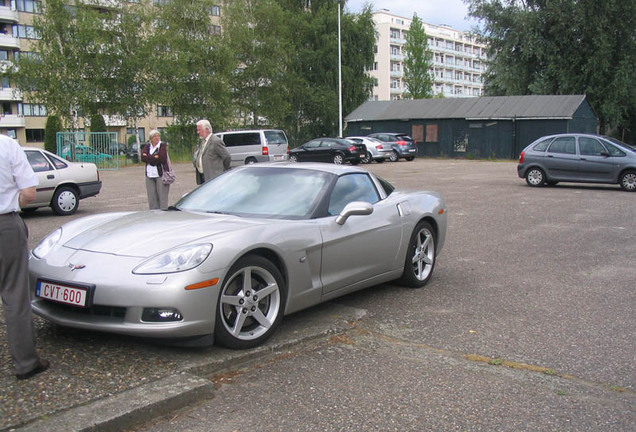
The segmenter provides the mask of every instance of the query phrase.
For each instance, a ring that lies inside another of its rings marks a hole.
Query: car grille
[[[126,307],[120,307],[96,305],[86,308],[82,308],[51,302],[46,302],[43,308],[45,308],[53,313],[57,312],[62,313],[67,316],[71,315],[84,316],[91,316],[105,318],[109,317],[118,322],[123,322],[126,312]]]

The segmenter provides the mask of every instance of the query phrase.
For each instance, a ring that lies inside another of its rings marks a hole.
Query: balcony
[[[0,101],[21,101],[22,99],[22,94],[19,90],[11,88],[4,88],[0,89]]]
[[[0,115],[0,128],[6,128],[25,127],[26,125],[25,117],[21,115],[9,114],[5,115]]]
[[[0,22],[6,22],[17,23],[18,21],[18,12],[10,7],[6,6],[0,6]]]
[[[109,115],[111,116],[105,115],[104,118],[106,125],[106,126],[113,127],[123,127],[127,126],[127,123],[126,118],[120,115]]]
[[[5,48],[9,48],[18,49],[20,48],[20,44],[19,39],[9,35],[4,34],[0,34],[0,47]]]
[[[114,9],[119,7],[120,5],[120,1],[118,0],[82,0],[81,2],[86,5],[104,9]]]

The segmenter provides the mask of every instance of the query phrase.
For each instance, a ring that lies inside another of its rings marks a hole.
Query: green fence
[[[59,132],[56,134],[57,150],[57,154],[67,160],[75,162],[88,162],[96,164],[99,170],[119,170],[119,165],[120,157],[125,157],[125,147],[117,142],[117,132]]]

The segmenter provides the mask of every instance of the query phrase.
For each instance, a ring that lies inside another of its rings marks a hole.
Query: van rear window
[[[263,132],[265,133],[266,140],[268,144],[287,144],[287,140],[285,134],[281,131],[267,131]]]

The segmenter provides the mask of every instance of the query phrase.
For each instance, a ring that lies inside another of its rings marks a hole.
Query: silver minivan
[[[260,130],[250,130],[219,132],[214,134],[222,139],[231,155],[231,166],[236,166],[261,162],[283,161],[288,159],[288,152],[289,148],[287,138],[283,130],[267,129]]]

